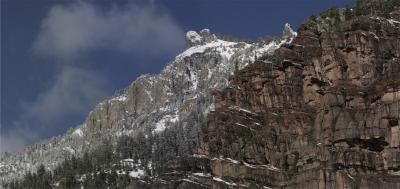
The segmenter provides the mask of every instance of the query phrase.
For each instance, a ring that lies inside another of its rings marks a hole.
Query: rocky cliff
[[[206,128],[194,151],[194,155],[183,160],[173,160],[171,170],[180,170],[186,173],[186,180],[174,180],[176,187],[164,185],[165,188],[338,188],[400,188],[400,16],[400,9],[394,1],[359,1],[354,9],[332,9],[316,17],[312,17],[299,28],[298,34],[291,44],[287,44],[276,50],[273,56],[265,57],[235,73],[224,90],[217,90],[214,95],[215,109],[209,114]],[[178,162],[185,162],[189,160],[203,164],[189,166]],[[141,184],[132,188],[152,187],[152,184]],[[391,8],[387,9],[388,3],[393,3]]]
[[[399,8],[394,9],[386,18],[381,15],[378,8],[371,6],[376,12],[364,15],[345,15],[343,10],[337,12],[337,18],[319,17],[309,21],[301,26],[296,37],[290,45],[286,45],[277,50],[273,56],[265,60],[260,60],[235,74],[227,89],[217,92],[215,98],[215,111],[209,115],[208,126],[197,152],[211,158],[210,167],[213,177],[212,188],[260,188],[264,187],[293,188],[400,188],[400,104],[400,31]]]

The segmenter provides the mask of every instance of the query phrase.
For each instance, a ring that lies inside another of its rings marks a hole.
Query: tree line
[[[119,162],[125,159],[132,159],[135,163],[140,164],[145,173],[144,179],[151,176],[156,177],[166,169],[166,161],[173,159],[178,156],[183,156],[189,154],[196,143],[201,127],[192,125],[188,126],[177,125],[173,127],[167,128],[163,133],[155,134],[140,132],[133,136],[121,136],[114,142],[110,139],[103,139],[101,143],[95,149],[91,151],[84,152],[83,155],[78,157],[74,155],[67,157],[53,170],[47,170],[44,165],[40,165],[36,172],[27,172],[22,179],[3,184],[4,188],[16,189],[39,188],[45,189],[50,188],[79,188],[83,186],[85,188],[123,188],[129,185],[135,178],[130,177],[128,173],[133,168],[121,166]],[[126,174],[117,174],[122,170]]]

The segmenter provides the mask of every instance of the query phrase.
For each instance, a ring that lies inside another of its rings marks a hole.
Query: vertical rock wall
[[[280,48],[267,60],[260,60],[235,74],[228,88],[215,94],[215,110],[209,117],[207,130],[199,144],[198,152],[218,159],[211,161],[211,171],[215,178],[219,178],[240,188],[250,187],[311,188],[400,188],[400,137],[399,133],[400,105],[400,22],[397,17],[385,18],[375,15],[367,15],[346,19],[343,14],[340,21],[320,17],[314,21],[309,21],[300,27],[297,36],[291,44]],[[236,188],[231,185],[213,181],[212,188]],[[355,23],[366,23],[368,28],[358,28]]]

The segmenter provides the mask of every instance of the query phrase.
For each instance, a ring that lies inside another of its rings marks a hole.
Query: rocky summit
[[[215,36],[207,28],[199,32],[191,31],[187,33],[187,49],[176,57],[159,75],[146,75],[139,78],[127,88],[101,103],[90,113],[85,123],[64,135],[35,145],[22,152],[3,156],[1,164],[1,177],[5,183],[24,176],[26,171],[34,171],[43,163],[46,170],[65,170],[63,161],[74,162],[70,159],[64,159],[66,155],[78,158],[77,163],[86,159],[84,153],[96,154],[97,148],[104,148],[104,141],[110,141],[112,154],[108,160],[94,168],[87,168],[73,176],[75,187],[92,186],[84,181],[104,173],[109,185],[132,189],[161,188],[169,189],[204,188],[222,189],[229,188],[325,188],[330,189],[353,188],[379,188],[396,189],[400,186],[400,2],[393,0],[359,0],[354,7],[342,9],[333,8],[310,18],[295,33],[287,23],[281,38],[252,43]],[[68,177],[58,176],[50,185],[56,188],[64,188]],[[129,181],[122,185],[111,184],[113,171],[119,179],[126,174]],[[104,162],[88,154],[88,160]],[[131,151],[120,149],[131,145]]]

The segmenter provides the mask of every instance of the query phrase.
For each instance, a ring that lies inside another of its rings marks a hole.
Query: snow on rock
[[[137,171],[131,171],[129,172],[129,176],[134,178],[138,178],[145,175],[145,174],[144,170],[140,169],[135,170]]]
[[[70,147],[64,147],[63,150],[67,151],[72,154],[76,153],[75,152],[75,150]]]
[[[228,108],[234,110],[245,112],[250,114],[257,115],[257,114],[249,110],[242,108],[241,107],[232,105],[233,106],[229,106]]]
[[[260,47],[255,50],[255,54],[257,57],[261,57],[262,55],[274,52],[275,50],[279,48],[279,47],[287,42],[288,41],[284,40],[279,43],[275,41],[273,41]]]
[[[279,171],[280,169],[270,164],[266,164],[268,165],[261,165],[262,167],[266,167],[267,169],[275,171]]]
[[[210,158],[206,155],[202,154],[193,154],[192,157],[199,158]]]
[[[292,39],[297,36],[297,32],[296,32],[292,29],[290,24],[289,23],[285,23],[283,33],[283,35],[282,35],[284,39],[288,39],[292,38]]]
[[[127,96],[125,95],[121,95],[116,97],[115,97],[110,100],[113,101],[122,101],[122,102],[127,100]]]
[[[81,137],[83,136],[83,130],[82,132],[81,128],[76,129],[73,133],[75,135]]]
[[[191,42],[195,44],[196,43],[200,43],[202,39],[202,38],[197,32],[193,31],[188,31],[186,34],[187,41],[188,39]]]
[[[154,99],[152,95],[151,91],[149,91],[145,89],[145,93],[146,93],[150,100],[150,101],[154,101]]]
[[[179,119],[179,115],[175,114],[173,115],[166,115],[156,123],[156,127],[153,132],[154,133],[158,133],[164,131],[166,128],[168,123],[174,123],[178,121]]]
[[[206,50],[211,49],[216,49],[214,50],[220,53],[228,59],[230,59],[230,58],[234,53],[232,49],[232,47],[239,43],[234,42],[230,42],[221,40],[217,39],[219,40],[213,41],[204,45],[198,45],[191,47],[177,56],[176,59],[182,59],[186,57],[191,56],[194,54],[200,53],[204,53]]]
[[[195,91],[196,91],[198,87],[198,82],[199,84],[198,79],[197,72],[194,70],[193,70],[191,66],[187,66],[187,70],[189,70],[190,75],[189,73],[190,78],[186,78],[189,80],[187,81],[190,81],[192,85],[190,89],[190,90]]]
[[[385,21],[389,22],[392,26],[396,26],[396,24],[400,24],[400,22],[396,20],[392,19],[387,19],[382,17],[374,16],[375,17],[370,17],[371,19],[375,19],[381,22],[385,22]]]
[[[214,161],[218,161],[216,160],[223,161],[227,161],[231,163],[239,165],[243,163],[244,166],[251,168],[256,168],[267,169],[273,171],[280,171],[280,169],[270,164],[265,164],[259,165],[251,164],[244,162],[240,162],[240,161],[229,158],[219,157],[215,157],[210,160]]]
[[[123,170],[118,170],[116,171],[117,175],[126,175],[126,172]]]
[[[246,128],[252,131],[256,131],[255,130],[243,124],[239,123],[235,123],[235,125]]]
[[[388,19],[388,21],[391,25],[395,26],[395,24],[400,24],[400,22],[396,20],[392,19]]]
[[[239,164],[240,162],[236,160],[229,158],[227,158],[225,159],[235,164]]]
[[[213,177],[213,180],[219,182],[221,182],[227,185],[232,186],[237,186],[237,184],[232,182],[228,182],[224,180],[220,179],[222,178],[217,177]]]
[[[203,173],[193,173],[194,176],[206,177],[210,177],[212,175],[209,173],[205,173],[207,174]]]

